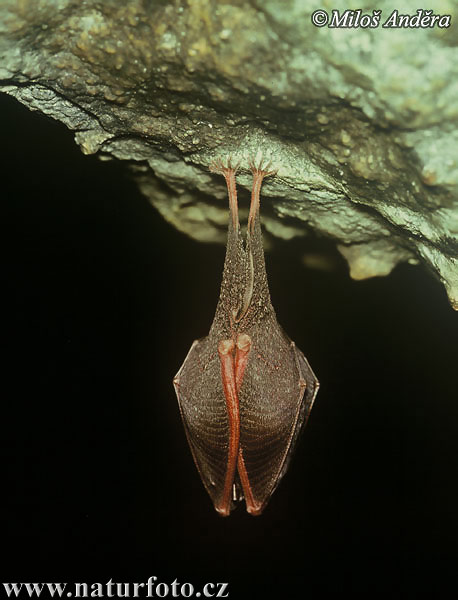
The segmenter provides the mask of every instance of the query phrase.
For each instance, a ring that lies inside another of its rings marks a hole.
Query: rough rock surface
[[[96,0],[4,0],[0,5],[0,89],[28,106],[63,122],[73,130],[82,151],[130,161],[141,188],[164,217],[181,230],[200,240],[224,240],[227,211],[223,181],[207,171],[212,158],[229,154],[246,166],[248,156],[264,155],[279,172],[265,184],[266,226],[272,235],[287,238],[313,231],[333,239],[349,264],[351,276],[357,279],[386,274],[400,261],[423,262],[443,281],[453,307],[458,308],[458,12],[455,0],[434,2],[434,14],[451,15],[451,27],[381,27],[395,8],[404,15],[416,15],[417,3],[380,1],[376,8],[382,11],[379,27],[320,28],[313,25],[310,18],[318,3],[306,0],[222,1],[212,0],[141,1]],[[331,7],[341,11],[359,9],[372,16],[373,5],[350,0],[335,0]],[[250,187],[249,173],[242,170],[239,184]]]

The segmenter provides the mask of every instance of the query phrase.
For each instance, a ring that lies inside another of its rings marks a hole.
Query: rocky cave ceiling
[[[0,4],[0,89],[31,109],[53,117],[75,132],[75,139],[84,153],[128,162],[135,180],[157,210],[175,227],[198,240],[224,242],[227,211],[223,179],[210,173],[207,166],[216,157],[231,156],[242,164],[238,184],[248,189],[251,178],[247,168],[250,157],[264,156],[278,172],[262,188],[266,205],[271,207],[262,218],[272,240],[313,234],[331,239],[349,264],[351,278],[360,279],[388,274],[400,261],[424,265],[443,282],[452,306],[458,310],[458,37],[456,1],[435,2],[435,15],[450,15],[450,26],[408,27],[383,27],[383,23],[398,6],[389,1],[379,1],[380,21],[375,27],[316,27],[311,18],[317,3],[306,0],[226,1],[208,0],[144,1],[7,0]],[[373,7],[359,2],[335,0],[332,7],[340,12],[362,10],[361,15],[373,16]],[[401,14],[418,16],[416,2],[404,1]]]

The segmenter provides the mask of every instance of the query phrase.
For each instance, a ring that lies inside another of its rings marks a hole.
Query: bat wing
[[[303,354],[286,335],[273,318],[251,333],[253,343],[239,392],[240,412],[240,436],[239,473],[243,486],[248,510],[252,515],[260,514],[286,471],[301,429],[311,410],[319,385],[318,381]]]
[[[303,354],[286,335],[274,319],[268,319],[263,326],[257,326],[251,333],[251,347],[238,394],[240,417],[239,455],[237,464],[238,472],[234,482],[238,494],[242,485],[248,512],[254,515],[260,514],[286,471],[301,429],[311,410],[319,385],[318,381]],[[229,441],[230,436],[226,401],[221,374],[221,364],[217,351],[217,344],[212,335],[194,342],[181,368],[173,380],[187,437],[194,459],[204,485],[217,509],[223,503],[223,491],[227,472]]]
[[[221,377],[221,365],[217,352],[216,343],[210,335],[194,342],[182,366],[174,379],[174,383],[181,414],[191,451],[203,483],[216,507],[220,502],[226,473],[228,450],[229,428],[225,397]]]

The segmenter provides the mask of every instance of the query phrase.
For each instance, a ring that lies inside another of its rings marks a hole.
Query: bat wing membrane
[[[226,404],[221,379],[221,366],[214,341],[209,336],[194,342],[181,368],[175,377],[174,382],[181,414],[190,447],[197,467],[205,487],[215,505],[219,502],[224,483],[227,461],[229,431]]]
[[[240,408],[240,447],[254,502],[259,508],[255,514],[260,513],[286,471],[288,463],[303,424],[311,410],[314,398],[318,390],[318,382],[301,351],[289,339],[273,318],[252,333],[253,345],[239,394]]]

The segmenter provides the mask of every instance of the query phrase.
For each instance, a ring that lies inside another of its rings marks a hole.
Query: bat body
[[[287,336],[278,323],[271,303],[266,274],[259,214],[260,192],[263,178],[271,173],[268,168],[252,164],[253,184],[246,237],[242,236],[239,225],[236,186],[236,169],[219,161],[210,168],[225,177],[228,190],[230,213],[227,248],[219,300],[209,336],[194,342],[182,366],[173,380],[188,441],[203,483],[217,510],[222,516],[228,516],[238,500],[245,498],[247,511],[254,516],[261,513],[285,472],[299,433],[310,412],[319,384],[303,354]]]

